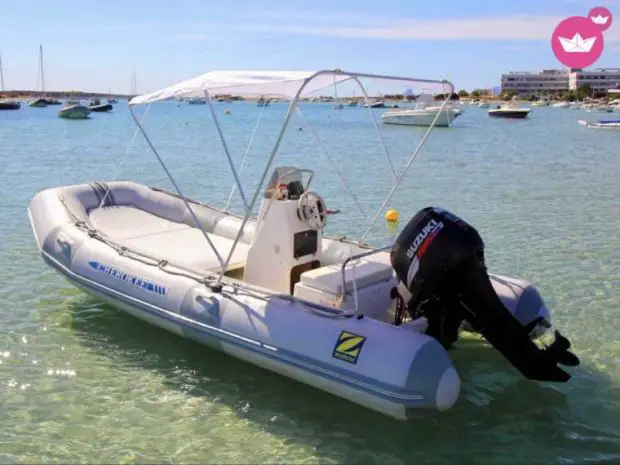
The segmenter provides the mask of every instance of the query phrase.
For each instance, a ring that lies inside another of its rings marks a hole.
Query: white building
[[[605,69],[582,70],[577,70],[571,71],[569,81],[569,90],[575,90],[581,86],[588,85],[594,90],[601,91],[607,91],[620,85],[620,68],[603,68]]]
[[[501,75],[501,92],[515,92],[519,94],[526,94],[549,93],[567,91],[569,88],[569,69],[563,70],[545,69],[538,73],[526,72],[511,72]]]
[[[594,91],[607,91],[614,88],[620,87],[620,68],[606,68],[589,70],[573,69],[556,70],[552,69],[541,70],[537,73],[525,72],[510,72],[501,76],[501,92],[515,92],[521,95],[544,94],[563,92],[571,90],[587,85]]]

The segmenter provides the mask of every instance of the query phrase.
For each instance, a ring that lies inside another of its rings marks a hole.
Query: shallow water
[[[330,395],[264,371],[142,323],[81,293],[42,263],[25,214],[28,202],[36,192],[47,187],[96,180],[127,179],[173,189],[142,137],[125,153],[135,129],[124,101],[110,114],[95,114],[89,122],[57,119],[54,107],[0,113],[0,231],[1,235],[0,340],[0,462],[310,463],[573,463],[620,462],[620,318],[620,229],[618,132],[585,129],[575,120],[613,117],[566,109],[537,108],[526,121],[491,120],[482,109],[468,108],[452,129],[436,128],[389,207],[399,209],[403,223],[424,205],[441,205],[474,225],[484,238],[491,271],[525,278],[536,283],[583,363],[567,385],[526,382],[496,353],[478,341],[462,341],[452,354],[463,381],[461,398],[453,410],[407,423],[397,422]],[[357,237],[388,191],[392,175],[364,108],[349,108],[337,113],[328,105],[304,105],[302,110],[357,196],[362,212],[342,187],[337,174],[295,117],[275,165],[293,164],[317,170],[313,186],[339,214],[329,218],[328,233]],[[186,195],[224,206],[233,181],[206,107],[165,103],[150,108],[145,127]],[[287,105],[277,104],[265,109],[241,177],[249,197],[263,166]],[[232,114],[222,118],[222,126],[235,162],[239,165],[260,110],[251,104],[229,104]],[[381,126],[396,167],[402,167],[423,131],[419,128]],[[375,245],[388,244],[396,236],[381,223],[368,236]],[[232,206],[238,210],[241,204],[237,195]]]

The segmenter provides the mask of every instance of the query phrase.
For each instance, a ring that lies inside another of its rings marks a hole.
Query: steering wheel
[[[313,191],[305,191],[300,197],[298,201],[297,212],[299,218],[302,222],[306,223],[309,228],[313,230],[321,230],[325,227],[327,220],[327,215],[325,203],[322,197]]]

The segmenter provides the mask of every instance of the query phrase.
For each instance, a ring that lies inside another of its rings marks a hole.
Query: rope
[[[301,120],[303,125],[310,133],[314,142],[320,149],[329,162],[332,168],[337,174],[346,189],[353,199],[356,205],[364,218],[368,218],[357,198],[351,190],[345,179],[343,174],[340,172],[324,147],[319,140],[317,135],[313,129],[309,124],[303,115],[299,107],[296,107],[295,110]]]
[[[132,138],[127,147],[115,174],[112,179],[112,182],[114,182],[120,173],[121,170],[130,150],[134,143],[136,138],[140,131],[137,126]],[[107,182],[106,184],[106,191],[98,207],[101,208],[105,202],[111,190],[111,188]],[[149,104],[146,109],[144,113],[140,122],[143,123],[147,115],[150,108],[151,108],[151,104]]]
[[[215,280],[222,277],[217,273],[208,271],[206,276],[199,273],[173,261],[157,258],[140,251],[132,249],[110,239],[96,229],[91,227],[74,213],[62,197],[59,198],[61,202],[74,219],[74,223],[77,228],[84,231],[89,237],[99,241],[116,251],[119,255],[149,266],[155,266],[163,272],[168,274],[187,278],[205,286],[216,285]],[[225,284],[230,287],[233,291],[221,290],[223,296],[243,295],[265,301],[276,298],[299,304],[303,309],[323,317],[336,319],[351,318],[357,314],[347,311],[327,310],[286,294],[261,294],[259,289],[253,290],[251,285],[244,283],[242,288],[240,284],[225,280]],[[169,267],[173,267],[181,271],[174,270]]]
[[[147,143],[156,157],[173,186],[183,201],[191,216],[197,226],[200,230],[216,256],[222,267],[222,275],[226,264],[230,260],[230,256],[232,256],[232,249],[226,263],[225,263],[211,240],[189,204],[186,197],[184,196],[166,165],[158,152],[155,148],[136,116],[131,107],[130,108],[130,112],[135,123],[136,123]]]
[[[397,189],[400,185],[411,165],[421,150],[436,122],[444,110],[449,100],[449,98],[444,101],[439,110],[414,151],[406,165],[387,196],[370,223],[359,239],[360,244],[364,240],[376,222],[379,216]]]
[[[264,104],[261,108],[258,118],[253,131],[250,138],[249,142],[239,167],[238,172],[240,174],[245,164],[246,159],[251,147],[256,133],[262,118],[263,112],[266,106]],[[224,208],[226,212],[228,209],[236,188],[236,184],[233,184],[229,197]]]

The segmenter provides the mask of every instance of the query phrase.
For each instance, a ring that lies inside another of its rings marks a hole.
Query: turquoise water
[[[36,192],[47,187],[98,180],[127,179],[173,189],[141,136],[126,154],[135,129],[124,101],[110,114],[95,114],[89,122],[57,119],[55,107],[0,113],[0,231],[1,235],[0,340],[0,462],[23,463],[249,463],[620,463],[620,317],[620,199],[618,132],[589,130],[576,124],[576,120],[613,117],[567,109],[537,108],[526,121],[490,120],[483,109],[468,108],[452,129],[436,129],[389,206],[399,209],[403,223],[425,205],[442,205],[474,225],[484,238],[491,271],[525,278],[536,283],[583,363],[567,385],[526,382],[496,353],[477,341],[462,341],[452,354],[463,381],[461,398],[452,410],[408,423],[397,422],[332,396],[259,369],[146,325],[81,293],[43,264],[38,254],[26,215],[26,205]],[[295,118],[276,163],[316,169],[312,188],[324,196],[329,208],[343,210],[329,220],[328,233],[358,237],[389,188],[391,173],[365,109],[352,107],[336,113],[329,105],[307,104],[302,109],[360,201],[362,212],[342,187],[337,174]],[[164,103],[150,108],[145,125],[186,195],[224,206],[233,181],[206,107]],[[241,177],[245,187],[255,185],[287,106],[279,103],[265,110]],[[252,104],[228,104],[233,114],[221,117],[223,129],[237,165],[241,160],[260,110]],[[380,127],[398,168],[402,167],[423,132],[420,128]],[[380,222],[368,238],[376,245],[388,244],[396,235]],[[236,195],[233,209],[241,205]]]

